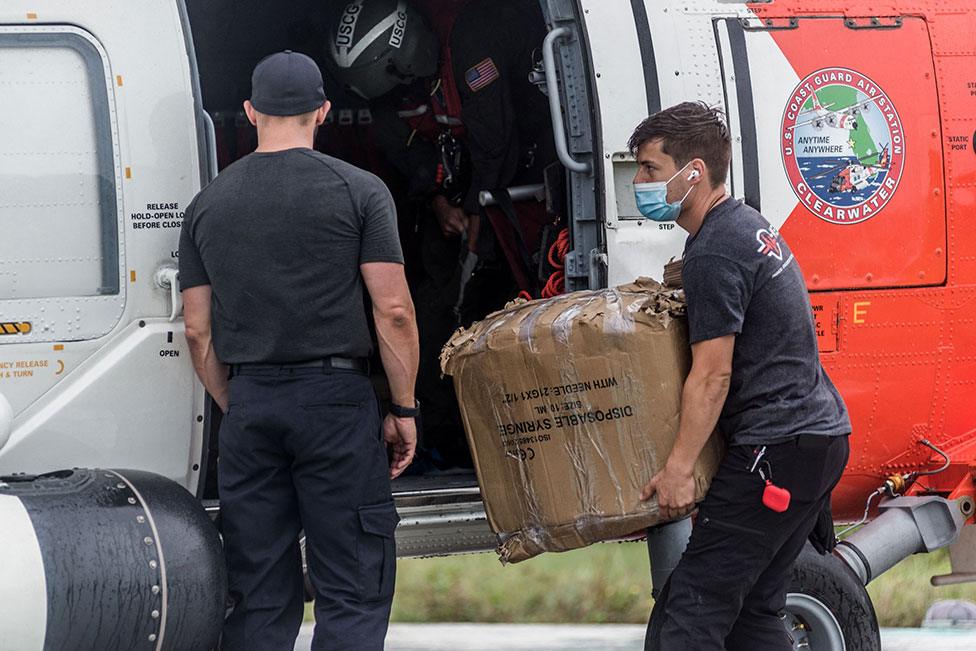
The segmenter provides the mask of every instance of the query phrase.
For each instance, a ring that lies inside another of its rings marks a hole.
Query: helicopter
[[[820,130],[827,126],[840,129],[855,130],[859,127],[857,117],[862,111],[866,111],[877,98],[869,98],[848,106],[842,109],[830,110],[834,103],[823,106],[815,92],[811,97],[814,108],[801,111],[800,115],[815,113],[816,117],[811,118],[791,126],[791,130],[802,126],[811,125],[816,129]]]
[[[826,171],[811,177],[812,180],[835,174],[828,188],[829,193],[848,192],[853,193],[864,189],[880,174],[888,169],[890,165],[890,153],[886,144],[879,153],[873,153],[860,157],[855,161],[846,161]],[[868,165],[863,164],[863,162],[874,158],[878,159],[876,163]]]

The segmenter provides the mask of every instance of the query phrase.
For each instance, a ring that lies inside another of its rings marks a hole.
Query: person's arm
[[[662,518],[670,520],[683,516],[693,509],[696,489],[693,471],[696,460],[716,426],[728,393],[731,374],[735,335],[728,335],[703,341],[692,345],[692,367],[683,387],[679,430],[672,450],[663,469],[652,478],[641,492],[641,499],[646,500],[656,494]]]
[[[211,317],[211,303],[212,291],[211,282],[204,265],[200,250],[193,236],[198,194],[187,207],[181,229],[179,245],[179,281],[183,298],[185,331],[195,371],[208,392],[223,412],[227,412],[228,396],[227,367],[217,357],[212,346]]]
[[[735,339],[740,334],[753,288],[753,281],[749,270],[723,255],[708,254],[687,259],[682,266],[682,282],[686,296],[689,332],[692,352],[692,367],[683,387],[681,418],[675,444],[664,468],[645,485],[640,497],[645,500],[656,494],[662,516],[667,520],[684,516],[694,508],[695,488],[692,471],[698,456],[717,423],[729,390]]]
[[[211,297],[212,291],[210,285],[201,285],[185,289],[182,293],[184,305],[185,332],[189,347],[194,368],[203,385],[223,412],[227,412],[228,402],[228,368],[217,357],[213,348],[211,326]]]
[[[395,262],[371,262],[361,264],[360,270],[372,303],[380,355],[389,383],[393,403],[404,407],[413,408],[415,400],[414,390],[419,362],[419,340],[414,308],[405,277],[403,265]],[[393,459],[391,463],[391,478],[395,478],[407,468],[413,459],[417,442],[416,423],[414,418],[401,418],[388,414],[383,424],[384,438],[393,451]]]
[[[414,388],[419,360],[419,350],[418,333],[414,308],[405,277],[403,265],[389,262],[374,262],[361,265],[361,272],[372,303],[381,359],[388,378],[393,402],[404,407],[414,407]]]

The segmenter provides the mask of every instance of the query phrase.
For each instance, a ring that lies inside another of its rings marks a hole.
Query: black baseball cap
[[[284,116],[297,115],[310,112],[321,107],[326,100],[321,72],[315,61],[306,55],[288,50],[266,56],[256,66],[252,75],[252,92],[250,100],[256,110],[267,115]]]

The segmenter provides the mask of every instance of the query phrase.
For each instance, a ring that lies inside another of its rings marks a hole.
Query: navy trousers
[[[829,508],[830,493],[842,474],[849,455],[848,436],[827,437],[801,436],[766,448],[764,471],[771,469],[773,483],[792,492],[789,508],[781,514],[762,506],[763,480],[749,471],[755,447],[742,445],[730,446],[700,508],[688,547],[655,603],[648,626],[644,649],[658,651],[789,651],[794,647],[778,614],[784,609],[790,570],[824,510]]]
[[[221,426],[218,467],[222,522],[230,590],[240,598],[223,629],[222,648],[237,651],[280,651],[294,648],[304,611],[299,535],[304,528],[309,575],[315,594],[315,630],[312,649],[363,651],[383,648],[394,590],[396,560],[394,532],[399,519],[392,499],[387,458],[375,395],[367,377],[360,372],[317,368],[244,367],[230,379],[230,406]]]

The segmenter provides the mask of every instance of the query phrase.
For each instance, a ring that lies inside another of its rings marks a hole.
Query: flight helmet
[[[401,84],[409,84],[417,79],[432,76],[437,72],[439,48],[438,39],[419,10],[408,0],[352,0],[338,3],[332,13],[333,19],[329,27],[326,57],[327,67],[338,82],[366,99],[372,99],[382,96]]]

